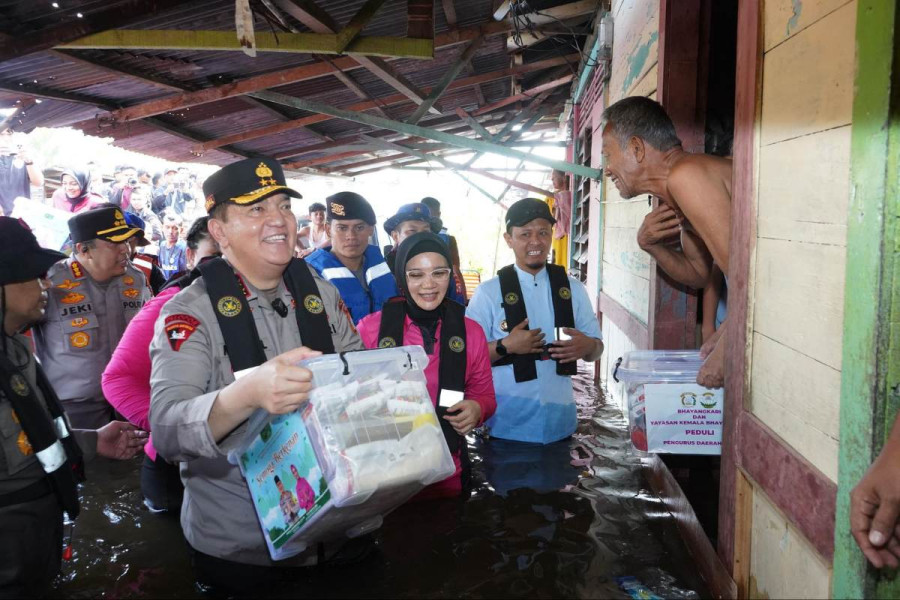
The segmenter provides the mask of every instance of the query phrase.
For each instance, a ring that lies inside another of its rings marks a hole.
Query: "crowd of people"
[[[140,488],[151,511],[178,514],[197,580],[208,589],[227,594],[257,594],[274,581],[290,581],[315,564],[343,565],[365,555],[370,539],[329,540],[285,561],[272,561],[239,468],[225,458],[246,431],[248,417],[259,408],[277,416],[295,411],[308,402],[311,372],[297,363],[320,354],[420,344],[430,359],[425,369],[428,390],[457,470],[450,478],[426,488],[414,501],[459,494],[466,488],[470,469],[464,437],[478,426],[503,443],[551,444],[575,433],[576,411],[571,378],[579,361],[597,361],[604,350],[600,325],[584,285],[548,259],[560,220],[571,220],[571,207],[526,197],[506,211],[504,239],[516,260],[476,288],[469,302],[459,271],[458,241],[441,226],[439,202],[430,196],[403,206],[381,225],[392,241],[386,249],[372,244],[377,223],[372,204],[357,192],[339,192],[309,206],[310,224],[299,229],[290,202],[303,196],[287,185],[279,162],[256,157],[230,164],[205,179],[200,192],[178,168],[166,172],[155,189],[150,174],[125,166],[105,192],[93,193],[92,171],[65,171],[58,206],[70,206],[71,257],[39,246],[32,232],[19,220],[0,216],[0,340],[0,532],[0,593],[7,595],[41,595],[60,567],[63,513],[74,519],[79,511],[77,487],[89,457],[131,458],[144,449]],[[656,102],[631,97],[607,108],[602,138],[606,173],[625,198],[652,193],[661,202],[640,227],[639,243],[670,276],[688,285],[704,288],[714,266],[728,273],[731,161],[722,158],[684,153],[669,117]],[[899,554],[895,526],[879,508],[888,491],[882,479],[897,470],[881,460],[864,483],[869,494],[857,527],[866,537],[856,536],[873,563],[894,565]],[[723,346],[730,326],[727,318],[704,346],[699,384],[720,388],[724,378]],[[184,224],[201,197],[206,215]],[[151,241],[160,246],[156,257],[140,252]],[[681,251],[670,248],[672,236],[680,236]]]

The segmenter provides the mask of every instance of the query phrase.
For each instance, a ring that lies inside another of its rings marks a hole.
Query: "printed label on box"
[[[722,426],[724,410],[724,397],[723,390],[713,390],[694,384],[667,383],[669,384],[645,384],[644,389],[647,427],[648,452],[683,454],[702,454],[721,455]]]
[[[265,533],[273,547],[278,549],[291,539],[329,500],[331,496],[302,419],[298,413],[290,413],[274,420],[263,429],[248,449],[240,457],[243,472]]]

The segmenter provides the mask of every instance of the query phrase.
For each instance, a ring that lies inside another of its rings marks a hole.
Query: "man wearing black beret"
[[[326,216],[332,245],[312,252],[306,260],[324,278],[336,286],[350,311],[355,324],[367,315],[381,310],[384,302],[400,294],[394,278],[378,247],[367,243],[373,233],[376,220],[374,211],[368,201],[360,195],[353,192],[340,192],[326,198]]]
[[[0,597],[43,597],[59,570],[63,541],[63,511],[74,520],[80,511],[77,484],[83,477],[83,462],[98,454],[110,458],[126,459],[135,456],[146,441],[146,434],[127,423],[115,421],[95,431],[71,429],[56,393],[30,350],[30,342],[22,333],[42,319],[48,306],[48,292],[52,293],[46,273],[58,262],[67,258],[64,254],[40,247],[33,234],[21,220],[0,216],[0,377],[0,540]]]
[[[114,206],[103,206],[76,214],[68,222],[74,249],[72,257],[54,265],[47,274],[52,286],[49,292],[46,320],[34,329],[36,352],[74,427],[90,429],[101,427],[112,419],[114,412],[103,396],[100,378],[127,325],[151,296],[143,273],[130,263],[128,240],[141,233],[141,229],[128,225],[123,212]]]

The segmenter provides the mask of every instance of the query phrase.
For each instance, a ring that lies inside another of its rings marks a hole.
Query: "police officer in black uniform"
[[[137,454],[146,440],[146,434],[127,423],[115,421],[97,430],[72,430],[60,402],[30,350],[30,340],[21,333],[43,318],[47,304],[48,270],[66,256],[40,247],[35,237],[22,221],[0,216],[0,403],[0,598],[38,597],[43,595],[59,570],[62,552],[63,511],[73,520],[79,513],[77,483],[84,478],[83,462],[98,454],[111,458],[130,458]]]

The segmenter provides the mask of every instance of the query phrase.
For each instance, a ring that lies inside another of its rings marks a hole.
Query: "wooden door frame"
[[[880,0],[858,0],[856,33],[857,67],[851,140],[851,199],[848,218],[841,391],[838,505],[835,545],[833,596],[887,598],[900,596],[900,579],[885,577],[868,567],[849,530],[849,494],[879,452],[900,407],[900,237],[900,187],[896,175],[900,166],[900,117],[900,83],[897,33],[900,20],[897,4]]]
[[[756,244],[756,202],[763,57],[763,29],[762,0],[743,0],[739,3],[734,148],[734,168],[732,188],[732,225],[730,245],[729,298],[728,312],[729,329],[726,341],[726,392],[721,470],[718,553],[723,562],[730,567],[738,588],[739,597],[747,597],[750,565],[750,530],[752,515],[752,489],[760,490],[829,563],[833,556],[837,486],[745,408],[750,396],[751,345],[753,328],[751,301],[753,290],[753,268]]]

